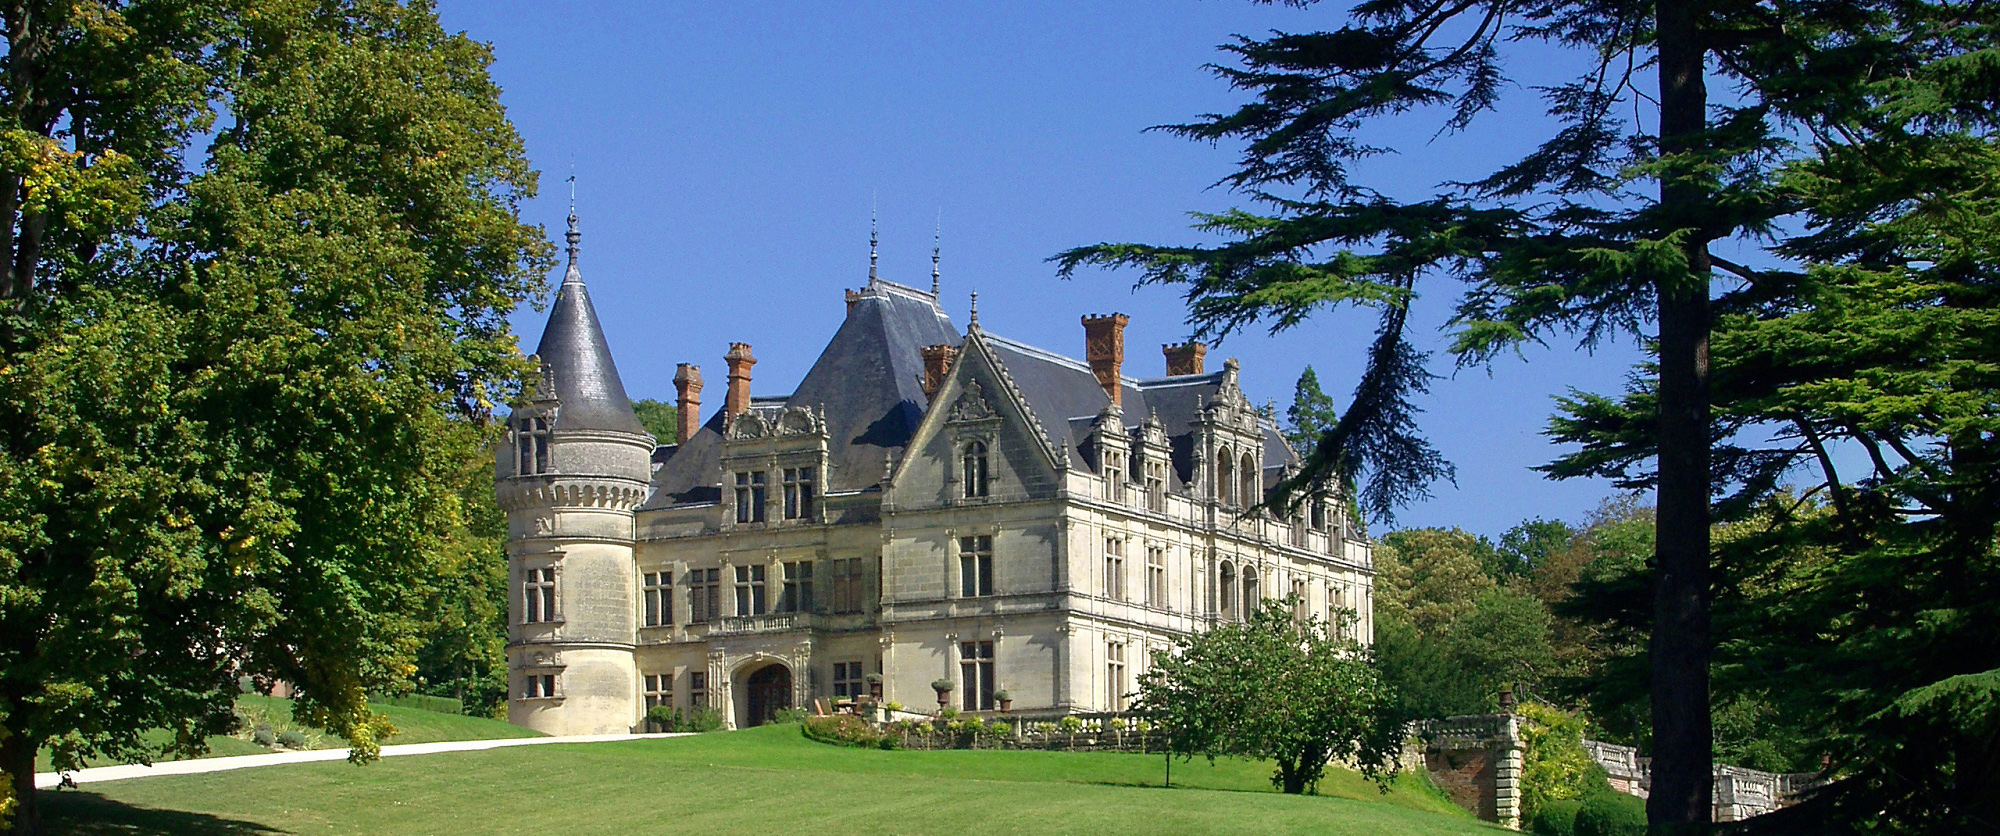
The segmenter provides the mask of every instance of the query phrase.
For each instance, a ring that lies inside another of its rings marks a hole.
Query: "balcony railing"
[[[734,616],[719,618],[709,624],[707,636],[724,636],[775,633],[812,629],[815,625],[813,613],[791,612],[781,612],[747,616]]]

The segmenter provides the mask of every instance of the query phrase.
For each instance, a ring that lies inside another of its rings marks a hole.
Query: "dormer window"
[[[549,432],[547,419],[539,417],[523,417],[517,421],[515,434],[517,461],[516,474],[523,476],[544,474],[550,471],[549,454]]]
[[[1217,455],[1216,471],[1214,488],[1217,500],[1227,506],[1237,503],[1233,491],[1235,487],[1235,469],[1231,451],[1225,447]]]
[[[1147,461],[1144,466],[1146,502],[1148,510],[1155,512],[1165,512],[1166,481],[1166,463],[1156,461]]]
[[[1115,502],[1123,500],[1126,477],[1126,460],[1124,452],[1114,451],[1106,451],[1103,455],[1103,467],[1108,499]]]
[[[808,519],[812,517],[815,498],[815,473],[813,467],[800,467],[796,468],[785,468],[783,472],[784,519]]]
[[[760,523],[766,520],[767,477],[765,471],[750,471],[735,473],[736,523]]]
[[[963,495],[968,498],[988,497],[989,487],[988,447],[984,442],[974,440],[965,445],[962,458]]]

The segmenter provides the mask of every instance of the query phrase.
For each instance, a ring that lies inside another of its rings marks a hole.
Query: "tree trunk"
[[[12,836],[35,836],[42,833],[34,781],[37,744],[18,731],[9,729],[4,739],[0,739],[0,771],[11,784],[15,801],[15,806],[8,821],[6,832]]]
[[[1710,562],[1709,279],[1708,233],[1700,229],[1709,193],[1689,164],[1679,161],[1662,172],[1661,198],[1662,230],[1684,229],[1687,272],[1658,278],[1659,350],[1659,482],[1657,500],[1655,616],[1650,645],[1653,756],[1648,815],[1653,833],[1703,833],[1712,816],[1712,731],[1709,700]],[[1672,156],[1705,144],[1704,49],[1693,4],[1660,1],[1657,6],[1662,153]]]

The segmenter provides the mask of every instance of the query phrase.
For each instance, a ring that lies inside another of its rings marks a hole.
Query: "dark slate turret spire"
[[[544,368],[545,397],[551,396],[559,402],[555,430],[598,430],[642,434],[647,432],[636,416],[622,383],[578,267],[580,234],[577,214],[571,209],[567,234],[568,266],[537,351]]]

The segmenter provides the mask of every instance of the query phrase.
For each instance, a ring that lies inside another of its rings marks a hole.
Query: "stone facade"
[[[994,711],[1003,689],[1020,715],[1122,710],[1151,658],[1179,635],[1243,616],[1259,599],[1298,594],[1307,613],[1336,618],[1365,641],[1372,633],[1372,548],[1326,498],[1289,520],[1246,510],[1299,459],[1238,387],[1236,362],[1206,373],[1198,344],[1165,347],[1176,374],[1140,379],[1123,374],[1124,316],[1086,317],[1086,361],[993,336],[973,321],[961,336],[930,293],[874,279],[846,295],[848,318],[793,394],[752,396],[749,344],[732,344],[726,404],[705,422],[683,415],[683,440],[661,448],[570,400],[616,397],[608,412],[630,411],[600,334],[563,337],[584,351],[543,342],[546,398],[517,410],[498,467],[499,494],[510,515],[515,590],[510,647],[514,722],[559,734],[638,728],[649,705],[717,708],[731,726],[755,725],[780,708],[865,694],[875,674],[883,697],[922,711],[938,706],[933,680],[951,680],[950,705],[974,713]],[[682,404],[698,412],[699,369],[681,365]],[[606,371],[613,385],[581,390],[564,380]],[[563,287],[588,307],[580,279]],[[580,426],[565,424],[570,413],[598,416]]]

